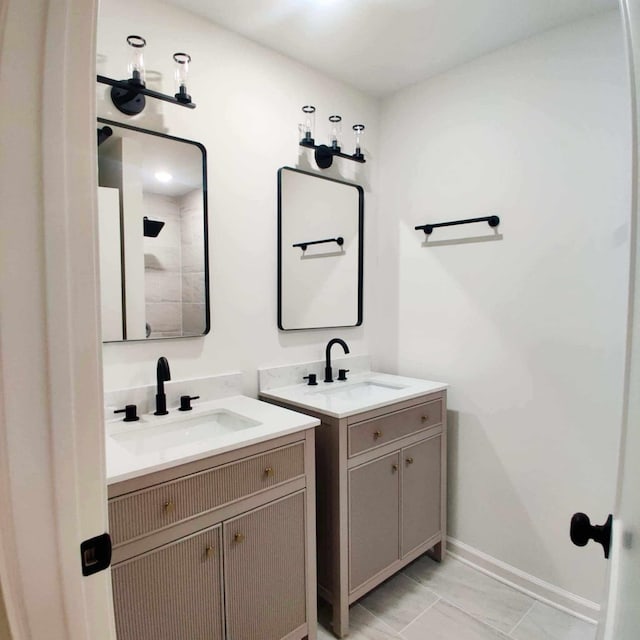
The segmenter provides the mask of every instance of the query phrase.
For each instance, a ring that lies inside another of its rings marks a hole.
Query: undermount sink
[[[156,452],[213,439],[228,434],[259,426],[260,422],[230,411],[220,409],[175,420],[162,424],[150,424],[110,435],[113,440],[133,454],[138,455]]]
[[[333,387],[319,391],[317,393],[335,398],[355,400],[365,400],[374,396],[378,397],[386,392],[394,392],[405,387],[401,385],[395,385],[372,381],[364,381],[345,385],[339,382]]]

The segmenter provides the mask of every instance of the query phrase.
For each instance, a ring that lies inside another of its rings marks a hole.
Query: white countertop
[[[283,401],[300,408],[316,411],[333,417],[340,418],[382,407],[400,401],[407,400],[446,389],[448,385],[444,383],[375,372],[367,372],[349,376],[347,381],[337,381],[337,371],[333,383],[323,383],[322,377],[318,377],[318,386],[312,386],[304,383],[261,391],[261,397]]]
[[[221,399],[198,403],[194,403],[192,412],[180,412],[174,409],[166,416],[142,415],[139,422],[125,422],[121,419],[106,421],[106,456],[108,485],[114,483],[233,450],[318,426],[320,422],[314,418],[244,396],[239,395]],[[178,429],[177,435],[173,430],[181,421],[206,422],[205,415],[221,410],[228,417],[257,423],[246,428],[213,434],[209,437],[202,437],[202,424],[193,428]],[[169,432],[166,445],[149,445],[161,432]],[[198,428],[200,435],[194,440],[190,440],[190,434],[195,434]]]

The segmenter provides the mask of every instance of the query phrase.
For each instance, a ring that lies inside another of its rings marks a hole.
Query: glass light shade
[[[302,111],[304,115],[304,119],[302,131],[303,131],[303,140],[309,142],[313,143],[313,137],[315,125],[315,116],[316,108],[311,105],[306,105],[302,107]]]
[[[130,82],[144,86],[146,81],[143,51],[146,44],[146,40],[140,36],[130,34],[127,38],[127,44],[130,46],[129,53],[128,73]]]
[[[330,130],[330,136],[331,146],[335,149],[340,149],[340,139],[342,132],[342,117],[338,115],[330,115],[329,120],[331,129]]]
[[[356,124],[352,127],[355,134],[355,156],[359,158],[363,156],[361,149],[365,126],[362,124]]]
[[[185,53],[174,53],[173,58],[175,62],[175,71],[174,75],[175,79],[175,95],[176,99],[182,102],[191,102],[191,98],[188,93],[187,86],[189,71],[189,65],[191,61],[191,56]]]

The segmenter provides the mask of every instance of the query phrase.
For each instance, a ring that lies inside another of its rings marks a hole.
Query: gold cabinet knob
[[[428,421],[429,417],[428,415],[424,415],[422,416],[421,417],[421,422],[424,423]]]
[[[163,507],[164,513],[169,514],[173,512],[175,508],[175,506],[172,500],[169,500],[164,503]]]
[[[269,477],[273,476],[274,472],[273,468],[269,466],[265,468],[264,473],[265,476]]]
[[[392,466],[392,470],[394,473],[398,471],[398,466],[397,464],[393,464]]]
[[[213,556],[214,555],[214,551],[213,547],[209,546],[207,546],[205,552],[206,557],[209,558]]]
[[[409,464],[409,465],[414,463],[414,461],[413,457],[409,457],[406,459],[406,463]]]
[[[243,533],[237,532],[234,536],[234,540],[235,542],[240,543],[244,541],[245,540],[245,536]]]
[[[378,430],[376,430],[373,434],[374,440],[376,440],[382,437],[382,432]]]

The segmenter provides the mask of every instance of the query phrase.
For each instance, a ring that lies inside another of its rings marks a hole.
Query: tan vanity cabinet
[[[393,453],[349,470],[349,587],[353,590],[399,559],[399,529],[398,525],[400,509],[399,493],[400,483],[400,458],[398,453]]]
[[[109,486],[109,513],[114,542],[112,574],[117,640],[296,640],[316,638],[316,590],[314,429],[309,430]]]
[[[196,638],[219,640],[224,639],[222,583],[221,530],[219,525],[115,565],[112,570],[113,593],[116,616],[116,630],[118,640],[157,640],[161,638],[171,638],[175,640],[192,640]]]
[[[297,493],[224,523],[225,590],[226,602],[226,615],[228,638],[235,640],[278,640],[305,623],[306,603],[304,587],[305,543],[305,514],[303,493]]]
[[[439,391],[342,418],[326,415],[317,410],[304,410],[322,421],[322,427],[316,430],[318,593],[333,606],[333,633],[341,638],[348,634],[349,606],[423,553],[428,552],[440,560],[445,550],[446,538],[446,391]],[[301,409],[284,401],[263,397],[268,401],[290,408]]]
[[[441,477],[442,435],[437,435],[401,450],[402,486],[401,531],[401,557],[405,557],[415,549],[438,534],[441,528],[442,494]]]

